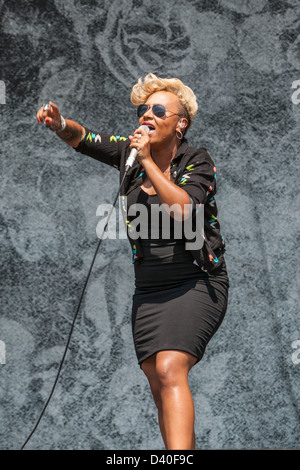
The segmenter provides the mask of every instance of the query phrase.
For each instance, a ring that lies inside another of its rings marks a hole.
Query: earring
[[[183,134],[180,130],[176,130],[176,137],[180,140],[184,139],[183,138]]]

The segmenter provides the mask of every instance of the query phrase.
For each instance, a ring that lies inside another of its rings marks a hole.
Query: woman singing
[[[37,112],[38,122],[43,122],[65,142],[80,152],[118,169],[122,180],[126,162],[132,148],[137,148],[137,158],[128,172],[121,190],[123,208],[125,212],[129,239],[132,249],[135,274],[135,289],[132,308],[132,330],[137,359],[148,380],[158,412],[159,425],[166,449],[195,449],[194,416],[194,407],[188,381],[189,370],[203,357],[206,346],[222,322],[227,306],[229,283],[224,256],[225,244],[220,232],[215,198],[216,188],[216,168],[205,148],[190,148],[185,136],[196,115],[198,106],[193,91],[176,78],[164,79],[149,73],[143,80],[139,79],[132,89],[131,100],[136,107],[139,126],[148,126],[138,129],[127,139],[88,129],[73,121],[64,119],[56,105],[51,102]],[[138,204],[147,210],[147,217],[144,221],[144,229],[137,233],[136,217],[127,214]],[[187,236],[185,228],[188,221],[193,229],[191,237]],[[202,214],[204,222],[200,228],[197,224],[197,214]],[[166,213],[169,221],[168,231],[164,227]],[[166,210],[163,216],[162,207]]]

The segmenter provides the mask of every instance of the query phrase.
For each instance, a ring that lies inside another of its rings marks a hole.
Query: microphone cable
[[[48,406],[53,395],[61,373],[62,368],[64,363],[71,339],[74,328],[78,315],[83,298],[92,270],[95,260],[103,239],[104,234],[108,226],[109,220],[117,202],[121,189],[130,166],[128,163],[125,167],[125,172],[121,182],[116,196],[111,209],[108,215],[107,221],[105,225],[101,236],[95,251],[82,291],[78,305],[71,326],[67,341],[57,374],[55,380],[48,398],[36,423],[33,429],[22,446],[20,450],[23,450],[35,432]]]

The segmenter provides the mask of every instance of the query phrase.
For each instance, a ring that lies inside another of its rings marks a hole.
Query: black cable
[[[36,424],[24,443],[21,448],[22,451],[36,430],[47,408],[52,397],[60,375],[65,359],[69,346],[71,338],[78,315],[82,300],[84,295],[95,260],[101,244],[103,239],[104,234],[107,228],[108,224],[110,218],[119,196],[121,188],[129,168],[126,167],[124,175],[121,182],[116,196],[112,207],[108,215],[107,221],[104,228],[98,244],[95,251],[93,259],[88,272],[80,298],[75,315],[73,319],[67,342],[65,348],[64,352],[55,380],[48,398],[40,415],[38,419]]]

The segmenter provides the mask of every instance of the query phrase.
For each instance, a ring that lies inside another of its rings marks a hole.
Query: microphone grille
[[[142,125],[138,128],[140,129],[144,129],[147,133],[148,135],[150,131],[150,130],[148,126],[146,125]]]

